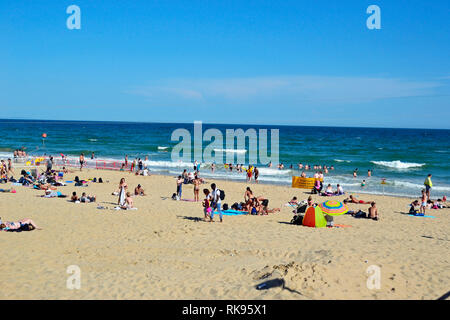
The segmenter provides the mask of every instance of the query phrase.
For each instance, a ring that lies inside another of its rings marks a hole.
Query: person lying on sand
[[[138,196],[145,196],[144,190],[140,184],[138,184],[134,191],[134,194]]]
[[[37,227],[37,225],[30,219],[23,219],[16,222],[6,222],[2,223],[0,219],[0,230],[6,231],[13,230],[20,230],[18,229],[30,230],[30,231],[35,229],[39,230],[43,230],[41,228]]]
[[[349,203],[364,204],[370,204],[374,201],[366,201],[355,199],[357,198],[352,195],[350,195],[350,198],[344,199],[344,201],[342,202],[346,203],[351,202]]]
[[[289,204],[294,205],[298,205],[298,202],[297,197],[294,196],[288,203]]]
[[[83,192],[81,197],[80,198],[80,202],[85,203],[95,202],[96,200],[96,196],[94,195],[87,195],[85,194],[87,193]]]
[[[46,194],[41,196],[41,197],[50,198],[58,197],[60,198],[64,198],[68,196],[62,194],[62,193],[58,191],[46,190],[45,193]]]
[[[280,212],[281,209],[280,208],[276,208],[270,209],[268,207],[269,200],[267,199],[265,199],[261,201],[261,207],[260,212],[262,215],[266,215],[270,213]]]

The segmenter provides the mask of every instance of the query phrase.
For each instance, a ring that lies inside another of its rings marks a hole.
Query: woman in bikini
[[[39,230],[43,230],[37,226],[31,219],[23,219],[16,222],[9,222],[1,223],[1,220],[0,223],[0,230],[8,231],[9,230],[16,230],[21,229],[27,226],[28,226],[28,230],[32,230],[36,229]]]
[[[197,175],[195,175],[195,177],[193,181],[194,187],[194,201],[199,201],[199,191],[200,181]]]

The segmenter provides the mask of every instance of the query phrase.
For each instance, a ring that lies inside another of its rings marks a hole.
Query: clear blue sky
[[[89,0],[55,1],[0,1],[0,118],[65,119],[182,122],[197,120],[220,123],[238,123],[443,128],[450,128],[450,0],[420,1],[415,0],[277,1],[151,1],[112,1]],[[370,30],[366,28],[367,6],[375,4],[381,8],[381,30]],[[66,29],[67,8],[71,3],[81,7],[81,30]]]

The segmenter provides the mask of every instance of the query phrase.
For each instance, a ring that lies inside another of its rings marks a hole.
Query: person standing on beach
[[[199,191],[200,183],[201,183],[199,178],[198,177],[197,173],[193,181],[194,187],[194,201],[199,201]]]
[[[12,176],[14,173],[13,168],[12,161],[9,157],[8,160],[7,168],[8,174],[9,172]]]
[[[428,199],[430,199],[427,196],[425,189],[423,189],[422,192],[421,202],[420,211],[421,214],[425,215],[426,208]]]
[[[81,172],[85,161],[84,157],[84,153],[81,153],[80,157],[79,158],[80,166],[80,170]]]
[[[184,181],[183,177],[181,176],[182,175],[178,176],[178,178],[176,182],[177,186],[177,196],[178,200],[181,200],[182,192],[182,185]]]
[[[53,162],[53,158],[51,155],[47,161],[46,167],[46,171],[49,172],[52,170]]]
[[[211,186],[212,191],[210,195],[211,204],[213,209],[215,208],[216,209],[218,213],[220,218],[220,222],[224,221],[223,220],[223,215],[221,209],[221,194],[220,190],[215,186],[217,185],[213,183]],[[211,211],[210,217],[210,221],[213,221],[214,213],[214,211],[213,211]]]
[[[432,175],[430,174],[428,174],[428,175],[424,183],[424,184],[426,188],[426,194],[428,198],[429,200],[430,198],[430,191],[432,187],[432,183],[431,179]]]
[[[255,183],[258,183],[259,171],[256,166],[254,169],[254,179]]]

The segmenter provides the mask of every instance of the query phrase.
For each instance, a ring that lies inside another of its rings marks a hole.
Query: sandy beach
[[[0,193],[0,210],[3,221],[14,221],[24,218],[31,218],[43,229],[30,232],[0,232],[2,262],[0,268],[0,299],[289,299],[436,299],[448,292],[450,281],[449,261],[450,253],[449,241],[450,209],[428,210],[433,219],[405,215],[412,199],[361,194],[360,199],[377,202],[382,220],[355,219],[349,215],[335,217],[335,222],[352,226],[344,228],[311,228],[289,224],[292,217],[292,208],[283,205],[295,195],[301,200],[308,197],[307,190],[263,184],[250,185],[256,195],[265,195],[270,201],[269,207],[280,207],[282,212],[263,216],[224,216],[224,222],[204,223],[201,203],[174,201],[169,198],[176,189],[174,177],[155,175],[145,177],[123,172],[95,170],[74,171],[63,179],[72,181],[76,174],[82,179],[103,177],[104,184],[90,183],[86,188],[69,185],[57,189],[64,194],[88,192],[97,196],[97,203],[76,204],[62,198],[41,198],[44,192],[21,186],[16,187],[17,193]],[[125,177],[131,191],[139,182],[148,195],[133,198],[137,210],[111,210],[117,203],[117,197],[111,194],[117,187],[121,177]],[[213,181],[226,192],[225,203],[231,204],[243,200],[246,183],[208,179],[206,187]],[[68,277],[67,268],[72,265],[80,266],[82,287],[78,290],[67,289],[66,282]],[[379,266],[381,271],[381,289],[367,289],[367,268],[372,265]],[[259,291],[254,286],[268,279],[284,278],[285,286]],[[184,185],[183,198],[193,198],[193,185]],[[350,210],[367,210],[369,205],[349,204]],[[313,194],[316,203],[328,200]],[[105,210],[97,209],[98,204],[109,208]],[[340,201],[347,196],[335,197]]]

